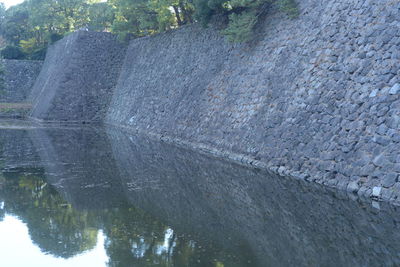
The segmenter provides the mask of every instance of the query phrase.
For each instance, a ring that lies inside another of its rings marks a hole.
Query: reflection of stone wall
[[[135,206],[154,216],[177,232],[192,238],[199,243],[212,241],[219,246],[233,252],[238,251],[256,257],[250,266],[399,266],[400,262],[398,257],[400,232],[400,216],[396,208],[374,202],[360,202],[351,200],[353,195],[340,194],[321,186],[274,175],[258,169],[241,167],[236,164],[219,160],[162,142],[153,141],[141,136],[134,136],[110,127],[105,134],[103,130],[87,127],[71,129],[53,128],[48,129],[12,130],[0,136],[3,144],[11,144],[12,140],[26,141],[27,147],[20,150],[3,145],[3,162],[15,162],[18,157],[32,157],[34,166],[42,166],[48,182],[55,186],[60,193],[75,206],[85,209],[118,207],[120,202],[127,199]]]
[[[30,98],[33,103],[31,117],[41,120],[58,121],[101,121],[105,114],[122,63],[125,47],[117,41],[115,36],[107,33],[79,31],[69,35],[49,48],[46,57],[42,70],[33,88]]]
[[[29,135],[41,160],[41,164],[45,170],[47,180],[53,185],[62,193],[66,200],[73,204],[75,208],[89,207],[99,209],[108,206],[114,206],[121,201],[121,190],[117,169],[111,153],[110,145],[106,136],[104,130],[93,128],[55,128],[29,130]],[[89,199],[96,199],[96,201],[84,201]]]
[[[21,129],[17,130],[13,129],[0,129],[0,165],[2,169],[27,168],[32,168],[41,167],[41,161],[39,156],[36,150],[28,133],[29,130],[25,129]]]
[[[27,97],[28,97],[42,66],[43,62],[41,61],[15,60],[3,60],[5,70],[5,74],[4,78],[5,82],[5,87],[0,93],[0,102],[11,102],[9,103],[25,102]]]
[[[235,164],[222,161],[165,143],[149,140],[143,137],[130,135],[113,129],[108,129],[114,155],[121,174],[122,183],[127,197],[132,203],[149,212],[177,230],[190,233],[199,238],[217,240],[227,248],[246,250],[254,254],[258,261],[250,266],[395,266],[400,264],[397,254],[400,248],[397,241],[400,236],[399,228],[400,216],[395,208],[388,206],[380,206],[381,210],[373,208],[369,202],[360,206],[358,202],[349,199],[353,195],[339,194],[325,189],[320,186],[277,176],[261,170],[241,167]]]

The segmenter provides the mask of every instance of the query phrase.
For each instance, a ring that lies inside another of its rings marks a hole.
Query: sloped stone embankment
[[[271,14],[259,30],[256,40],[250,44],[234,45],[227,43],[216,31],[193,26],[150,37],[133,40],[127,49],[122,67],[119,69],[121,46],[85,32],[70,36],[55,45],[35,86],[33,94],[37,104],[32,111],[32,117],[48,120],[101,120],[105,114],[105,123],[121,126],[163,139],[269,169],[280,174],[307,180],[350,191],[365,196],[379,198],[400,203],[400,69],[400,2],[396,0],[301,0],[299,19],[291,20],[282,14]],[[90,54],[83,44],[93,44],[94,52]],[[108,85],[101,87],[97,82]]]

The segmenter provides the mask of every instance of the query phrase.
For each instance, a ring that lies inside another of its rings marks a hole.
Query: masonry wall
[[[230,45],[211,29],[205,30],[190,27],[166,34],[135,40],[130,44],[122,71],[107,117],[107,122],[152,134],[163,139],[206,150],[228,157],[266,167],[279,173],[353,191],[365,195],[374,195],[392,199],[400,194],[399,174],[400,170],[400,100],[400,2],[391,0],[350,0],[336,1],[299,0],[301,14],[298,19],[290,20],[280,13],[271,14],[259,30],[257,40],[247,45]]]
[[[36,81],[29,98],[33,102],[33,106],[30,116],[38,120],[55,121],[71,121],[78,122],[99,121],[103,120],[118,76],[123,59],[125,49],[124,45],[117,41],[116,37],[108,33],[82,31],[78,31],[57,42],[49,48],[46,57],[41,73]]]
[[[0,118],[25,118],[30,111],[31,105],[29,102],[28,97],[41,69],[43,63],[42,61],[20,60],[2,60],[2,66],[4,69],[4,73],[1,78],[3,86],[0,90]]]
[[[12,103],[25,102],[30,93],[30,92],[41,69],[43,63],[42,61],[20,60],[3,60],[4,70],[4,87],[0,93],[0,102],[7,102]]]
[[[100,121],[105,118],[106,123],[123,127],[171,142],[187,146],[268,169],[279,174],[347,190],[361,195],[394,200],[400,195],[400,158],[398,154],[400,147],[400,2],[396,0],[299,0],[300,17],[291,21],[282,13],[271,13],[257,31],[257,38],[249,44],[234,45],[227,42],[213,28],[203,29],[195,25],[158,35],[134,40],[130,44],[122,61],[122,48],[113,40],[108,41],[86,32],[73,34],[57,43],[49,53],[32,95],[35,100],[32,117],[45,120]],[[103,81],[107,86],[102,86],[98,81]]]

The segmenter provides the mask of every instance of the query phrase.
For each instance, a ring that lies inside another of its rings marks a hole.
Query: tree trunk
[[[177,21],[178,25],[179,26],[183,25],[180,15],[179,8],[177,6],[173,5],[173,7]]]

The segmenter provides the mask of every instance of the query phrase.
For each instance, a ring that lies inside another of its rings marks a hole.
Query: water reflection
[[[14,227],[18,222],[14,217],[26,226],[30,239],[41,251],[43,255],[50,255],[66,259],[73,259],[85,252],[90,252],[98,246],[98,241],[104,239],[104,246],[105,252],[108,257],[107,266],[212,266],[214,259],[210,261],[201,246],[197,246],[195,241],[177,233],[171,228],[145,212],[127,203],[122,204],[122,199],[119,206],[102,209],[74,209],[53,186],[47,183],[41,169],[11,169],[3,172],[2,181],[0,192],[2,221],[6,213],[7,230],[21,233],[22,226]],[[1,243],[10,242],[16,237],[3,235]],[[12,251],[13,257],[17,258],[21,251]],[[27,258],[24,264],[31,264],[31,259]],[[27,238],[22,236],[22,240]]]
[[[0,236],[1,266],[32,266],[51,267],[55,266],[59,267],[68,266],[106,266],[108,258],[104,249],[104,237],[100,231],[97,238],[98,241],[96,247],[81,254],[66,259],[43,253],[38,246],[34,245],[30,239],[27,225],[21,222],[18,218],[8,215],[0,223]]]
[[[90,127],[82,128],[53,128],[48,129],[6,130],[0,131],[2,177],[0,175],[0,220],[12,215],[27,225],[31,240],[43,253],[70,260],[97,248],[103,239],[108,266],[340,266],[391,266],[400,265],[399,223],[400,219],[397,208],[379,203],[360,202],[351,196],[283,177],[277,177],[260,170],[245,168],[184,149],[126,133],[113,128],[103,129]]]
[[[87,250],[94,248],[97,242],[97,229],[92,227],[93,223],[91,220],[92,216],[88,212],[78,211],[72,208],[71,205],[62,198],[53,187],[46,182],[41,172],[29,172],[33,170],[26,170],[23,169],[12,172],[3,172],[5,182],[4,182],[0,192],[4,203],[2,212],[15,216],[28,226],[30,238],[45,254],[49,254],[64,258],[69,258],[79,254]]]

